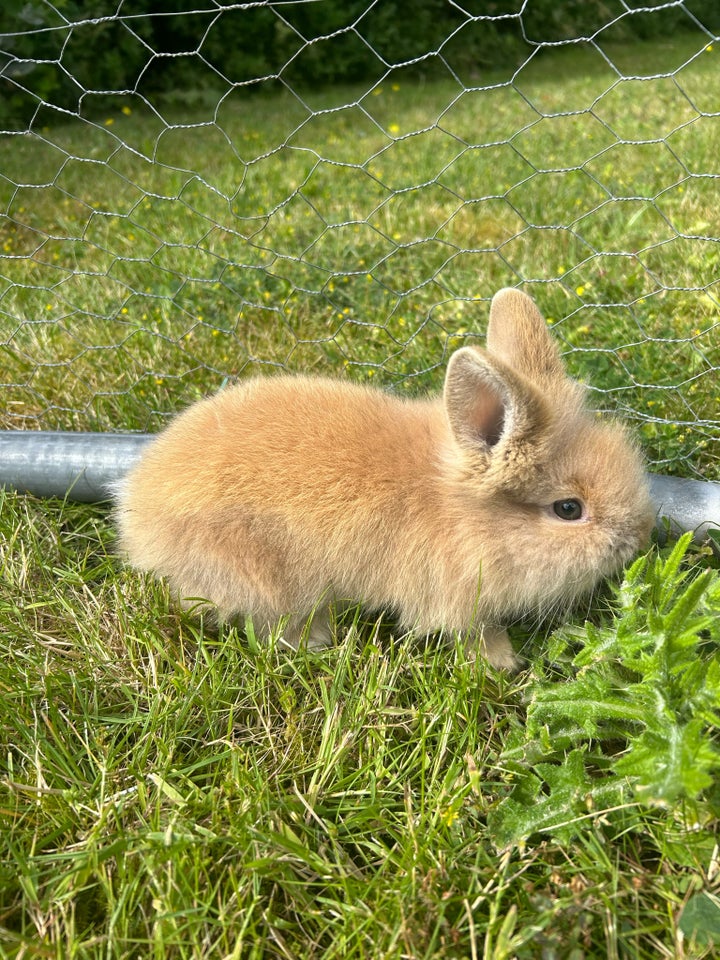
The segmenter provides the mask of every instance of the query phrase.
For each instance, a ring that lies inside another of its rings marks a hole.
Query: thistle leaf
[[[712,569],[701,571],[684,563],[692,538],[685,534],[664,557],[642,558],[632,565],[617,592],[614,619],[602,626],[584,625],[584,645],[572,661],[575,674],[560,682],[537,681],[528,691],[527,723],[515,732],[507,757],[512,792],[492,810],[491,822],[499,843],[519,843],[533,832],[550,832],[559,839],[569,838],[590,809],[605,802],[611,806],[631,791],[637,802],[648,806],[697,799],[720,779],[720,751],[715,745],[720,723],[720,575]],[[560,634],[576,645],[579,631],[576,627]]]

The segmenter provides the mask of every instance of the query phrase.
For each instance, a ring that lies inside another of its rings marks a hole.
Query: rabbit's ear
[[[450,359],[445,377],[444,402],[451,429],[457,442],[488,454],[505,439],[521,440],[542,429],[547,422],[547,411],[544,401],[532,385],[499,360],[484,351],[471,347],[464,347],[455,352]]]
[[[538,385],[545,386],[567,378],[557,346],[550,334],[546,323],[534,302],[528,295],[516,289],[507,288],[499,291],[492,300],[487,336],[488,351]]]

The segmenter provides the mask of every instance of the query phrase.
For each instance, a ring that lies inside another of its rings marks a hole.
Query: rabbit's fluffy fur
[[[601,422],[584,408],[583,389],[566,375],[559,353],[532,299],[509,288],[493,298],[486,348],[462,347],[449,358],[443,396],[410,400],[337,380],[285,375],[248,380],[191,406],[152,442],[116,492],[121,551],[134,566],[167,577],[179,599],[204,598],[224,620],[251,616],[256,631],[269,633],[285,617],[284,638],[295,646],[306,631],[311,643],[330,641],[330,607],[335,602],[358,600],[371,609],[391,613],[402,627],[419,632],[460,631],[494,666],[511,667],[517,664],[504,626],[521,615],[541,615],[568,607],[631,558],[647,541],[654,520],[641,458],[621,426]],[[565,519],[556,513],[564,511],[581,515]]]

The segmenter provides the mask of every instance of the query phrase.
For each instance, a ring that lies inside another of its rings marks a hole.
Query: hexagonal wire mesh
[[[618,411],[636,424],[655,469],[712,479],[719,475],[720,245],[716,200],[720,177],[720,75],[714,23],[690,2],[589,4],[588,22],[572,28],[534,18],[529,2],[438,4],[430,42],[399,17],[395,3],[196,3],[183,12],[142,13],[120,0],[105,17],[88,18],[73,3],[11,5],[2,36],[0,162],[0,426],[6,429],[155,431],[176,408],[264,365],[374,378],[391,389],[412,391],[439,384],[447,353],[464,340],[483,336],[488,298],[502,285],[521,285],[533,295],[564,342],[571,370],[589,381],[598,406]]]

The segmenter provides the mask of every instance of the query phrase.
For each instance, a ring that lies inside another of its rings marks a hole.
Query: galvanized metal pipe
[[[88,502],[109,500],[111,485],[121,478],[140,456],[144,447],[152,438],[151,434],[119,434],[28,431],[0,431],[0,485],[41,497],[56,497]],[[720,483],[691,480],[650,474],[651,495],[656,508],[659,527],[666,517],[674,532],[692,530],[699,541],[705,539],[708,527],[720,530]]]
[[[663,521],[667,520],[673,533],[693,531],[695,540],[701,542],[706,539],[708,529],[720,530],[720,483],[649,474],[651,497],[656,510],[659,529],[663,530]]]
[[[139,457],[143,448],[152,438],[151,434],[118,434],[30,431],[0,431],[0,487],[4,486],[40,497],[55,497],[84,502],[97,502],[109,500],[111,484],[121,478]]]

